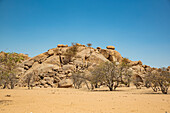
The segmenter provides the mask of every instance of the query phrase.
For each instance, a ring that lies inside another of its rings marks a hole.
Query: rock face
[[[100,52],[105,58],[111,61],[113,61],[116,62],[114,61],[121,62],[122,58],[121,54],[115,50],[109,49],[102,49]]]
[[[46,52],[38,55],[32,58],[27,58],[21,65],[18,69],[21,72],[17,75],[20,79],[20,83],[24,83],[24,79],[31,73],[35,74],[34,75],[35,82],[34,82],[33,86],[42,88],[55,87],[65,88],[72,87],[73,83],[71,79],[72,75],[72,73],[77,71],[84,72],[85,72],[88,77],[90,72],[95,66],[96,66],[101,63],[108,62],[115,62],[118,64],[122,62],[123,58],[119,52],[115,50],[115,46],[107,46],[107,49],[100,49],[102,48],[98,47],[95,49],[91,47],[87,47],[83,45],[77,43],[77,54],[70,58],[66,57],[65,55],[71,47],[68,47],[68,45],[58,44],[56,48],[50,49]],[[142,79],[145,75],[147,71],[151,69],[151,67],[146,65],[142,65],[142,61],[134,61],[128,60],[129,65],[132,67],[128,69],[132,71],[132,76],[138,78],[142,77],[140,81],[142,81]],[[170,66],[168,69],[170,70]]]

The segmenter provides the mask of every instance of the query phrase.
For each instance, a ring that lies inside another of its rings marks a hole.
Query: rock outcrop
[[[76,43],[77,48],[77,52],[74,56],[69,59],[65,55],[71,47],[68,47],[68,45],[58,44],[56,48],[50,49],[46,52],[38,55],[32,58],[28,58],[23,62],[19,68],[20,72],[18,76],[20,79],[20,83],[24,83],[24,79],[31,73],[35,74],[34,75],[35,81],[33,85],[33,86],[42,88],[55,87],[65,88],[72,87],[73,83],[71,79],[72,75],[72,73],[78,71],[82,72],[89,73],[89,70],[91,70],[96,66],[101,63],[108,62],[114,62],[121,63],[123,59],[123,58],[119,52],[115,50],[115,46],[107,46],[107,49],[103,49],[99,47],[95,49],[91,47],[87,47],[83,45]],[[152,69],[150,66],[144,65],[143,65],[141,61],[132,61],[128,59],[127,58],[127,63],[131,66],[129,69],[133,73],[131,73],[134,78],[136,77],[137,78],[141,77],[141,81],[143,80],[142,79],[148,71]],[[27,85],[22,85],[25,86]]]

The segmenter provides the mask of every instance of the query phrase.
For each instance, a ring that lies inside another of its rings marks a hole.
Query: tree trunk
[[[28,89],[30,89],[30,84],[28,80]]]
[[[11,80],[11,89],[14,89],[14,81]]]
[[[161,90],[163,94],[167,94],[168,90],[168,87],[167,87],[163,85],[159,85],[161,86]]]
[[[85,82],[85,83],[88,89],[90,90],[90,89],[86,81]]]
[[[113,91],[113,87],[109,87],[109,90],[112,91]]]
[[[7,86],[7,82],[6,81],[3,88],[4,90]]]

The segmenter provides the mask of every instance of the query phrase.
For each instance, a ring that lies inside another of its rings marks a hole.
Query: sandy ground
[[[150,89],[143,88],[138,90],[134,87],[130,87],[132,88],[117,88],[117,91],[106,91],[105,88],[95,91],[90,91],[82,89],[76,90],[78,89],[71,89],[73,88],[67,89],[52,88],[44,89],[38,89],[28,90],[25,88],[18,88],[11,90],[6,90],[0,89],[0,113],[170,113],[170,93],[166,95],[159,93],[155,93]],[[10,97],[9,97],[5,95],[10,95]]]

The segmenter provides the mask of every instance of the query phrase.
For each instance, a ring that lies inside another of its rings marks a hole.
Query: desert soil
[[[95,90],[97,91],[90,91],[83,89],[79,89],[79,90],[71,88],[70,89],[54,88],[50,88],[44,89],[34,88],[33,90],[29,90],[25,88],[18,88],[11,90],[6,90],[0,89],[0,113],[170,113],[170,93],[166,95],[159,93],[155,93],[150,89],[143,88],[138,90],[134,87],[129,87],[131,88],[117,88],[117,91],[113,91],[111,92],[106,90],[106,88]]]

